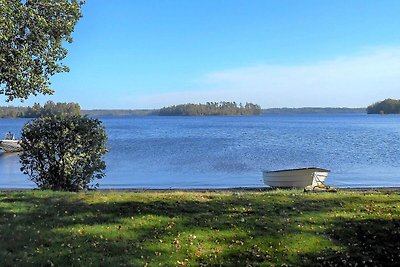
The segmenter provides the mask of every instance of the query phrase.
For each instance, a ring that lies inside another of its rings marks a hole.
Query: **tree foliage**
[[[21,169],[24,173],[29,175],[30,179],[41,189],[46,189],[68,191],[75,191],[90,188],[92,180],[104,177],[105,163],[102,157],[107,151],[105,146],[106,138],[105,128],[99,120],[75,115],[69,116],[51,115],[53,116],[39,118],[27,123],[22,130],[21,144],[23,151],[20,155]]]
[[[24,115],[24,117],[34,118],[55,115],[80,115],[80,105],[76,103],[70,102],[72,103],[60,103],[62,102],[55,103],[52,101],[47,101],[42,108],[40,104],[36,103],[31,107],[28,107],[26,112]]]
[[[24,115],[27,109],[26,107],[21,107],[7,106],[3,106],[5,107],[0,107],[0,118],[20,118],[24,117]]]
[[[370,114],[400,114],[400,100],[390,99],[385,99],[385,100],[378,102],[375,103],[367,107],[367,113]]]
[[[60,103],[62,102],[55,103],[52,101],[47,101],[42,107],[39,103],[35,103],[32,107],[15,107],[11,106],[5,107],[0,107],[0,118],[35,118],[44,116],[55,115],[80,115],[81,109],[79,104],[71,102],[72,103]]]
[[[67,56],[67,50],[62,46],[64,42],[72,42],[71,35],[77,22],[81,16],[81,9],[82,1],[72,0],[0,0],[0,94],[4,94],[9,102],[15,98],[26,99],[30,95],[35,95],[39,93],[46,94],[51,94],[49,77],[57,73],[68,71],[68,67],[58,62]]]
[[[159,110],[159,115],[170,116],[195,116],[218,115],[259,115],[261,112],[261,107],[258,105],[250,103],[246,103],[244,106],[242,103],[237,104],[236,102],[208,102],[205,104],[184,104],[165,107]]]

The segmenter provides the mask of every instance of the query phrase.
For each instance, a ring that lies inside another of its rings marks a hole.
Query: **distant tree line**
[[[26,107],[19,107],[7,106],[3,106],[5,107],[0,107],[0,118],[17,118],[24,117],[24,115],[27,109]]]
[[[347,108],[319,107],[304,107],[300,108],[273,108],[263,109],[262,112],[264,114],[322,114],[341,113],[364,113],[366,112],[366,108]]]
[[[39,103],[35,103],[32,107],[16,107],[10,106],[0,107],[0,118],[34,118],[47,116],[52,115],[80,115],[81,108],[79,104],[75,103],[55,103],[52,101],[47,101],[42,107]]]
[[[370,114],[400,114],[400,100],[392,99],[385,99],[385,100],[378,102],[375,103],[367,107],[367,113]]]
[[[233,102],[209,102],[205,104],[188,104],[165,107],[161,109],[107,109],[81,110],[79,104],[75,103],[55,103],[49,100],[43,107],[39,104],[29,107],[16,107],[10,106],[0,107],[0,118],[33,118],[51,114],[67,114],[76,115],[80,114],[92,117],[115,116],[155,116],[159,115],[163,116],[176,115],[200,116],[204,115],[257,115],[261,114],[312,113],[365,113],[367,108],[318,108],[314,107],[296,108],[276,108],[262,109],[257,105],[249,103],[244,105]],[[368,113],[389,113],[380,108],[377,112],[373,112],[369,108]]]
[[[167,107],[161,108],[159,111],[159,115],[164,116],[197,116],[220,115],[257,115],[261,114],[261,108],[258,104],[246,103],[244,106],[242,103],[230,102],[208,102],[205,104],[187,104],[175,105]]]
[[[81,114],[90,116],[95,117],[117,116],[145,116],[158,115],[158,110],[154,109],[139,109],[135,110],[131,109],[93,109],[91,110],[81,110]]]

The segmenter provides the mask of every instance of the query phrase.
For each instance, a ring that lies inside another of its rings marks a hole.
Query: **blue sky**
[[[338,0],[334,1],[262,0],[190,0],[148,0],[138,1],[117,0],[111,1],[87,0],[83,10],[84,17],[80,20],[73,35],[74,42],[67,46],[69,53],[64,63],[72,69],[69,73],[58,74],[52,78],[52,88],[57,92],[52,96],[32,97],[23,104],[48,101],[77,102],[85,109],[104,108],[156,108],[168,105],[191,102],[221,101],[254,102],[265,108],[274,107],[301,107],[306,106],[361,107],[388,97],[400,98],[400,1]]]

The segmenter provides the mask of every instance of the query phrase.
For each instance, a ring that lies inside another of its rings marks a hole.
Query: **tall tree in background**
[[[8,101],[16,99],[27,99],[30,95],[45,94],[53,94],[49,79],[53,74],[69,71],[68,67],[59,62],[67,56],[67,50],[62,46],[65,41],[71,44],[72,40],[71,35],[77,22],[81,16],[81,7],[84,1],[72,0],[0,0],[0,94],[4,94]]]

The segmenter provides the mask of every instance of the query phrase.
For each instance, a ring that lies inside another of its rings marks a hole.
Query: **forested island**
[[[65,114],[76,115],[80,114],[81,110],[80,105],[76,103],[55,103],[52,101],[47,101],[42,107],[39,103],[35,103],[32,107],[16,107],[10,106],[0,107],[0,118],[35,118],[52,114]]]
[[[205,104],[187,104],[175,105],[167,107],[161,108],[158,113],[158,115],[163,116],[202,116],[225,115],[230,115],[234,116],[243,115],[260,115],[262,111],[260,106],[256,104],[250,103],[245,104],[233,102],[227,102],[208,102]]]
[[[385,99],[385,100],[378,102],[375,103],[367,107],[367,113],[370,114],[400,114],[400,100],[392,99]]]

